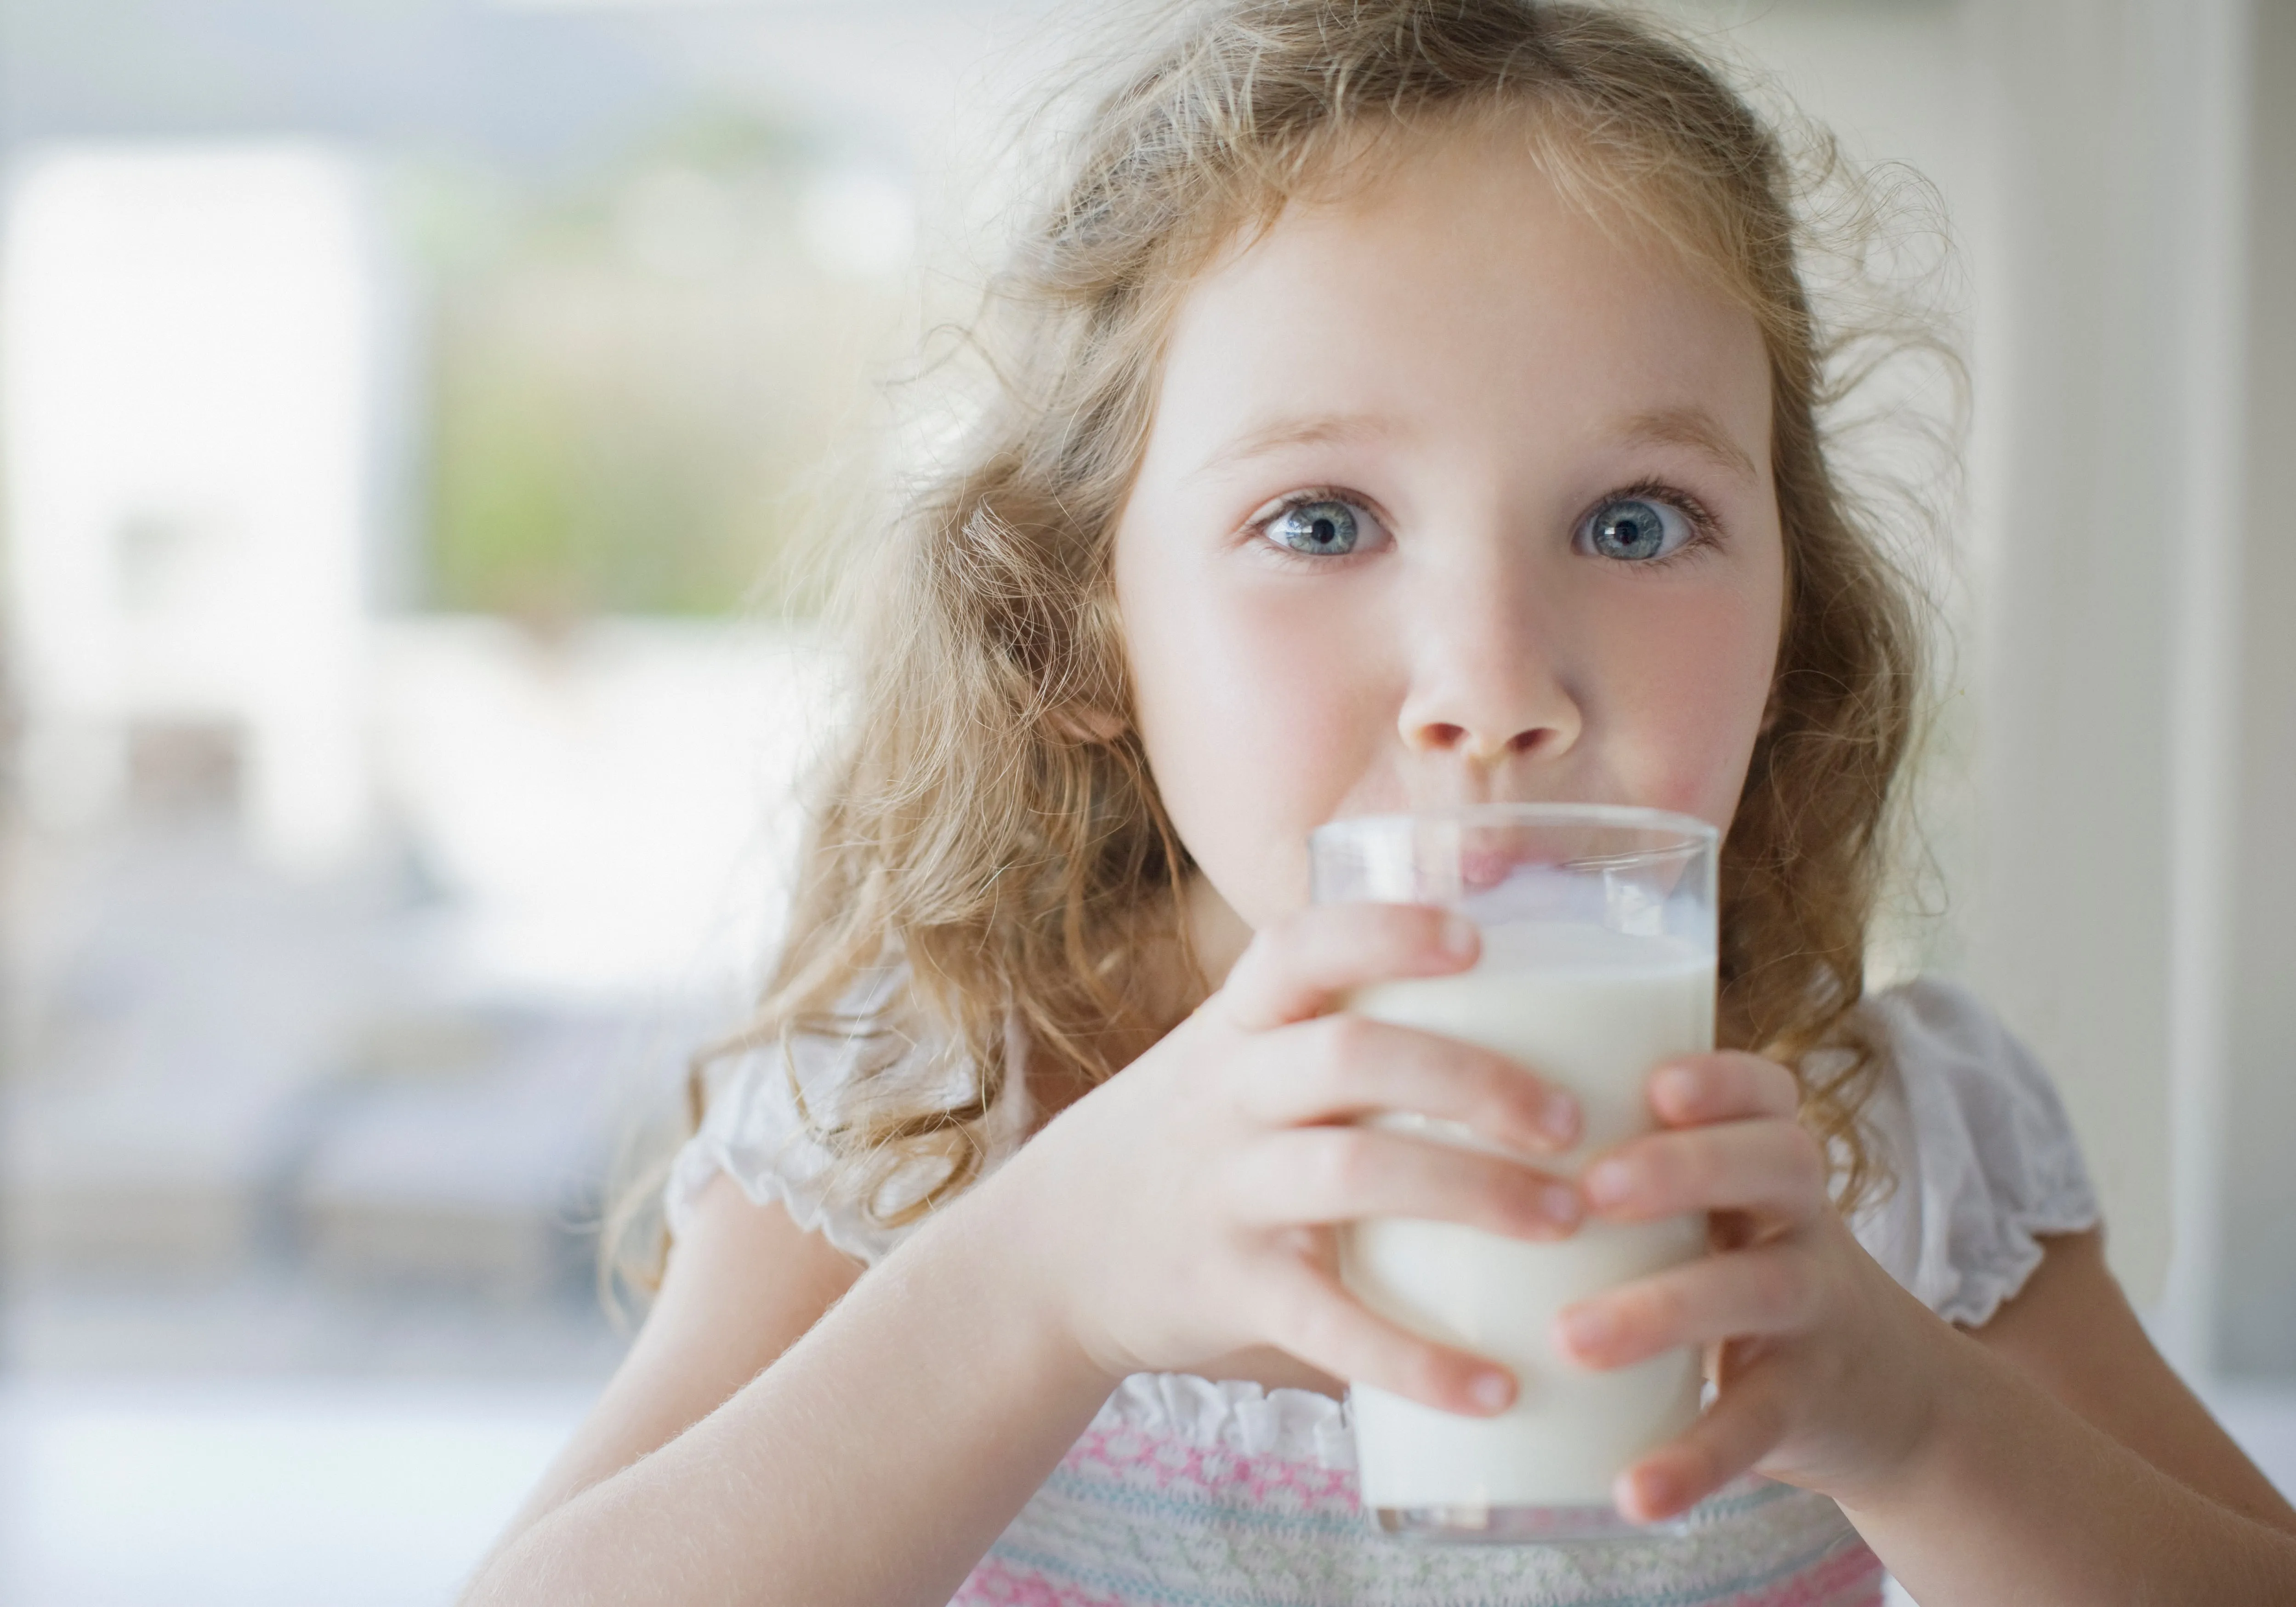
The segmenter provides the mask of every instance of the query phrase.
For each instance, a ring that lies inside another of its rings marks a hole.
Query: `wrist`
[[[1925,1345],[1917,1365],[1920,1382],[1913,1388],[1894,1446],[1864,1474],[1827,1490],[1851,1516],[1881,1515],[1921,1505],[1953,1484],[1965,1447],[1988,1423],[1997,1423],[2015,1408],[2000,1396],[2004,1385],[1995,1359],[1963,1332],[1940,1319],[1931,1331],[1934,1342]]]
[[[1070,1278],[1062,1275],[1058,1258],[1042,1253],[1040,1216],[1030,1209],[1026,1189],[1017,1186],[1018,1158],[939,1212],[905,1247],[939,1262],[944,1275],[965,1291],[969,1304],[1011,1341],[1023,1343],[1047,1384],[1063,1397],[1103,1401],[1129,1370],[1101,1359],[1076,1320]]]

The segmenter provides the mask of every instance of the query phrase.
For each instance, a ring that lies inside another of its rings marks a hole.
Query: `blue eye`
[[[1610,500],[1595,509],[1581,529],[1581,547],[1599,556],[1627,561],[1644,561],[1668,556],[1681,547],[1694,534],[1690,521],[1680,510],[1660,502],[1632,497]]]
[[[1360,525],[1356,510],[1345,502],[1325,499],[1298,504],[1279,512],[1263,528],[1271,540],[1294,552],[1314,555],[1342,555],[1354,551],[1359,538]]]

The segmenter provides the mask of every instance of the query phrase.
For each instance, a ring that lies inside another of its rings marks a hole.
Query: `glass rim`
[[[1348,816],[1325,823],[1309,833],[1311,850],[1364,831],[1395,831],[1420,824],[1449,824],[1465,827],[1498,827],[1548,824],[1637,829],[1677,835],[1679,849],[1718,851],[1722,832],[1709,822],[1689,815],[1643,806],[1545,800],[1477,803]]]

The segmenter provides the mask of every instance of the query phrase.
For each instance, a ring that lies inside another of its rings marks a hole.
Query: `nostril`
[[[1463,727],[1449,723],[1434,723],[1423,727],[1423,734],[1427,746],[1440,750],[1447,750],[1459,745],[1466,734]]]
[[[1527,753],[1538,745],[1545,733],[1543,728],[1534,727],[1517,734],[1509,742],[1510,749],[1518,753]]]

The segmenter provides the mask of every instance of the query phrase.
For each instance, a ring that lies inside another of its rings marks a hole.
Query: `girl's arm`
[[[1972,1336],[2032,1376],[2055,1397],[2172,1478],[2262,1523],[2296,1532],[2296,1508],[2272,1485],[2158,1354],[2106,1264],[2102,1229],[2044,1240],[2045,1256],[2019,1294]]]
[[[724,1178],[705,1197],[668,1267],[660,1299],[624,1367],[465,1596],[468,1604],[631,1603],[943,1603],[1089,1422],[1111,1382],[1058,1340],[1059,1324],[1024,1307],[1029,1286],[991,1246],[1005,1235],[981,1224],[986,1192],[922,1230],[867,1277],[776,1207],[757,1208]]]
[[[1791,1072],[1750,1055],[1726,1053],[1664,1067],[1652,1078],[1651,1102],[1666,1131],[1633,1141],[1588,1167],[1581,1184],[1599,1214],[1630,1221],[1702,1209],[1713,1212],[1720,1252],[1591,1298],[1562,1313],[1557,1339],[1588,1366],[1617,1367],[1685,1343],[1718,1344],[1718,1398],[1689,1431],[1620,1475],[1621,1506],[1646,1520],[1680,1511],[1749,1468],[1832,1496],[1923,1607],[2107,1607],[2111,1604],[2296,1603],[2296,1518],[2152,1352],[2104,1267],[2094,1234],[2054,1240],[2025,1291],[1976,1335],[1951,1326],[1896,1283],[1859,1245],[1827,1196],[1824,1154],[1794,1119],[1800,1094]]]
[[[863,1269],[817,1234],[801,1229],[778,1203],[754,1204],[723,1174],[702,1193],[673,1244],[661,1283],[638,1333],[598,1402],[522,1505],[496,1545],[497,1552],[564,1502],[663,1446],[720,1406],[791,1347],[849,1288]]]
[[[2104,1263],[2097,1232],[2050,1240],[2043,1263],[2017,1298],[1980,1331],[1949,1337],[1935,1418],[1902,1472],[1841,1502],[1864,1535],[1923,1607],[1981,1603],[2296,1603],[2296,1513],[2157,1356]]]

